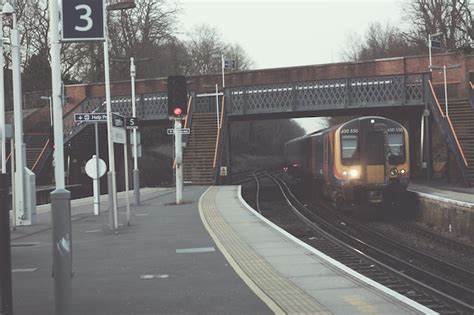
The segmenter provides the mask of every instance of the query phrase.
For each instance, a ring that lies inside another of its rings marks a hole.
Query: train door
[[[364,178],[367,184],[386,184],[386,163],[387,165],[386,156],[386,128],[385,124],[377,124],[374,119],[367,119],[360,122],[363,126],[359,129],[363,131],[360,139],[362,168],[361,173],[361,177]]]

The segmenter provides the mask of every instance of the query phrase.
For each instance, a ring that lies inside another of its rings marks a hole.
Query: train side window
[[[341,143],[342,159],[344,164],[348,164],[349,163],[354,162],[359,159],[359,146],[358,135],[351,134],[341,135]]]
[[[401,164],[405,162],[404,136],[403,133],[389,133],[388,135],[389,163],[390,164],[394,165],[395,164]]]

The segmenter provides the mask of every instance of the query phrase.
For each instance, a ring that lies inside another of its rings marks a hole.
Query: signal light
[[[168,115],[176,117],[183,116],[187,114],[187,84],[185,76],[169,76],[167,80],[167,84],[168,92],[167,90],[168,102]]]

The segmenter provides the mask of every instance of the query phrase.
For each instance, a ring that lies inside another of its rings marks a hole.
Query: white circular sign
[[[96,179],[102,177],[105,173],[107,168],[106,164],[103,160],[99,158],[98,163],[98,170],[99,176],[97,178],[97,162],[96,164],[97,158],[96,160],[95,156],[89,160],[86,164],[85,168],[86,172],[87,175],[93,179]]]

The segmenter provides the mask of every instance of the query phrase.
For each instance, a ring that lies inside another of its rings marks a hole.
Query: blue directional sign
[[[431,48],[440,49],[442,49],[442,45],[441,41],[435,40],[431,40]]]
[[[62,0],[62,41],[105,41],[105,5],[104,0]]]
[[[78,113],[74,114],[74,121],[77,122],[91,122],[89,123],[98,122],[107,122],[107,114],[105,113]]]

